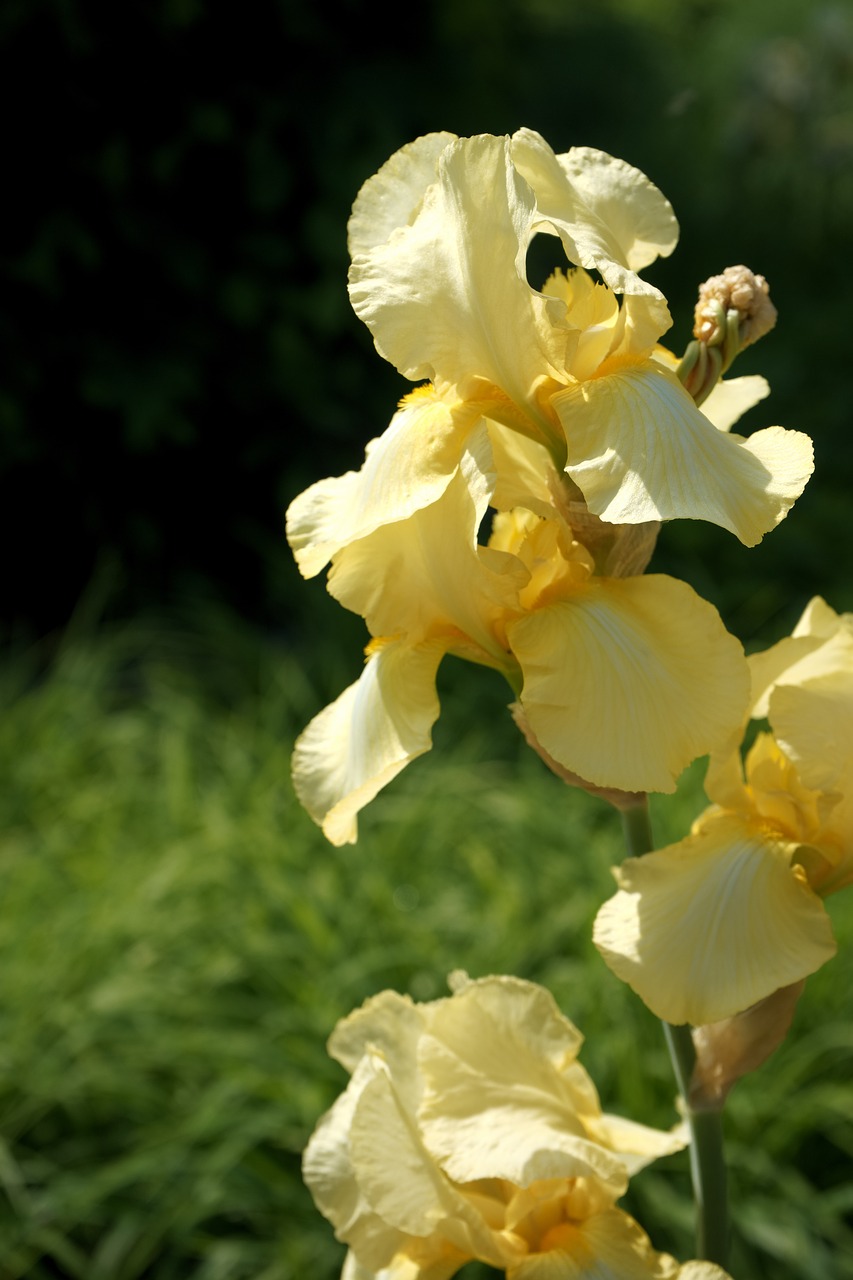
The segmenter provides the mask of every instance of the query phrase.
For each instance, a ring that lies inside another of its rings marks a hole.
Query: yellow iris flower
[[[654,539],[654,530],[607,526],[565,502],[544,450],[500,427],[481,424],[469,433],[457,467],[439,499],[392,524],[382,525],[334,553],[328,589],[342,604],[364,617],[372,637],[362,677],[311,722],[295,744],[292,773],[299,798],[333,844],[355,841],[358,811],[411,760],[428,750],[439,709],[435,680],[441,658],[451,653],[501,671],[514,691],[530,733],[544,752],[570,773],[598,787],[627,791],[673,791],[678,775],[691,760],[723,745],[740,722],[748,696],[748,671],[740,644],[726,632],[716,611],[685,584],[667,576],[642,574]],[[490,503],[508,507],[495,514],[489,545],[478,545],[478,532]]]
[[[644,857],[627,860],[615,873],[620,891],[601,909],[595,924],[595,942],[613,972],[630,984],[652,1010],[668,1022],[701,1025],[727,1019],[814,972],[836,952],[824,898],[853,882],[853,614],[839,615],[818,597],[811,601],[790,637],[749,659],[752,677],[751,718],[768,720],[773,733],[758,733],[742,764],[739,750],[712,755],[705,786],[712,806],[700,816],[687,839]]]
[[[638,273],[674,248],[679,230],[669,203],[642,172],[590,147],[556,155],[539,135],[524,128],[511,137],[428,135],[397,152],[359,192],[350,223],[350,294],[354,308],[371,330],[378,350],[409,380],[433,382],[445,408],[416,401],[405,406],[369,455],[364,473],[321,482],[294,502],[288,517],[289,537],[303,573],[312,574],[345,542],[431,502],[451,479],[470,431],[485,417],[542,444],[593,513],[613,524],[634,524],[682,517],[712,521],[752,546],[784,517],[805,486],[813,466],[811,441],[803,434],[772,426],[745,438],[727,432],[731,423],[767,389],[761,378],[735,379],[728,384],[726,422],[717,422],[711,403],[700,411],[676,375],[674,358],[657,344],[671,321],[665,298]],[[555,271],[541,290],[527,282],[527,253],[537,234],[558,238],[567,259],[567,271]],[[354,525],[335,517],[341,498]]]
[[[510,977],[491,977],[473,981],[455,974],[453,996],[421,1005],[387,990],[339,1023],[329,1042],[329,1051],[351,1074],[349,1086],[317,1126],[305,1152],[302,1172],[317,1204],[350,1249],[341,1280],[445,1280],[474,1258],[504,1271],[511,1280],[727,1280],[720,1268],[704,1263],[679,1264],[670,1256],[656,1252],[638,1224],[615,1205],[632,1175],[651,1161],[685,1145],[680,1133],[667,1133],[603,1112],[593,1082],[577,1059],[583,1038],[542,987]]]

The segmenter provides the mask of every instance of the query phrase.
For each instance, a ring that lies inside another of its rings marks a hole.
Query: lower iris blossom
[[[329,1051],[352,1075],[345,1091],[318,1124],[304,1154],[303,1174],[316,1202],[349,1248],[341,1280],[447,1280],[472,1259],[503,1270],[511,1280],[728,1280],[715,1264],[693,1262],[680,1266],[671,1256],[655,1251],[641,1226],[617,1206],[631,1176],[653,1160],[684,1147],[681,1131],[664,1132],[603,1112],[592,1080],[577,1059],[583,1038],[543,987],[508,976],[470,981],[462,974],[452,976],[453,996],[422,1004],[386,990],[339,1023],[329,1042]]]
[[[806,978],[834,955],[836,947],[823,899],[853,882],[853,614],[839,615],[818,597],[812,599],[790,637],[748,659],[752,675],[751,718],[769,721],[771,732],[758,732],[742,763],[739,748],[712,756],[704,788],[713,804],[699,817],[687,839],[651,854],[627,860],[615,873],[620,890],[598,913],[594,938],[608,965],[664,1020],[698,1026],[730,1018]]]
[[[536,453],[545,451],[501,428],[482,424],[469,435],[460,461],[437,500],[393,523],[381,525],[333,553],[328,588],[342,604],[364,617],[372,637],[361,677],[314,719],[297,741],[293,759],[294,785],[303,804],[335,845],[356,840],[358,812],[413,759],[428,750],[439,709],[435,675],[447,653],[496,669],[510,684],[526,734],[560,769],[596,787],[625,792],[672,791],[682,769],[697,756],[722,747],[741,720],[748,695],[748,672],[741,645],[725,630],[717,612],[684,583],[664,575],[642,574],[654,542],[654,530],[606,525],[566,500],[559,479]],[[487,546],[478,544],[478,533],[490,503],[498,507]]]

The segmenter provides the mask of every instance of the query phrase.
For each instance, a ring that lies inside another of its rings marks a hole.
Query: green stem
[[[727,1266],[729,1234],[727,1194],[727,1174],[723,1148],[722,1109],[694,1109],[690,1103],[690,1084],[695,1061],[695,1051],[690,1028],[686,1025],[677,1026],[664,1022],[663,1029],[691,1137],[690,1164],[697,1219],[696,1232],[696,1257],[723,1266]],[[626,841],[631,856],[641,856],[654,848],[647,798],[621,810]]]

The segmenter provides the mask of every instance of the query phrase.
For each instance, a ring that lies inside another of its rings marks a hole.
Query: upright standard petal
[[[568,453],[566,471],[582,491],[590,509],[604,520],[617,524],[681,518],[705,519],[734,533],[746,546],[753,546],[784,517],[802,491],[813,469],[812,441],[802,433],[771,426],[746,438],[718,430],[697,408],[677,377],[654,360],[606,365],[595,378],[551,398],[565,433]]]
[[[461,986],[452,999],[426,1006],[425,1032],[417,1059],[423,1080],[423,1100],[417,1113],[425,1143],[451,1177],[461,1182],[500,1176],[523,1188],[538,1180],[591,1176],[615,1198],[626,1186],[626,1171],[684,1147],[680,1137],[602,1113],[597,1091],[577,1057],[583,1037],[558,1008],[551,994],[535,984],[506,977],[489,977]]]
[[[293,783],[299,800],[333,845],[354,843],[357,838],[357,813],[412,760],[431,748],[431,728],[440,713],[435,683],[437,669],[447,647],[437,641],[411,646],[393,639],[372,652],[360,678],[312,720],[295,743],[292,764]]]
[[[424,1082],[424,1096],[417,1116],[426,1145],[451,1178],[463,1183],[498,1176],[524,1188],[542,1179],[594,1176],[617,1197],[627,1187],[627,1171],[617,1155],[587,1135],[586,1121],[601,1115],[598,1098],[591,1080],[575,1058],[581,1041],[576,1029],[559,1011],[549,993],[533,984],[492,977],[466,987],[434,1009],[417,1057]]]
[[[385,242],[362,249],[363,237],[359,236],[350,272],[350,295],[355,311],[372,331],[378,349],[407,379],[438,379],[463,387],[479,379],[499,389],[539,421],[542,414],[534,391],[542,379],[563,369],[571,331],[564,320],[565,308],[558,298],[548,298],[530,287],[526,277],[526,254],[535,215],[534,196],[511,162],[508,139],[484,135],[451,143],[440,153],[437,182],[428,187],[409,225],[399,227]]]
[[[671,253],[678,238],[678,226],[669,203],[644,174],[622,161],[591,148],[577,147],[558,157],[539,134],[525,128],[512,136],[512,155],[514,163],[533,189],[541,221],[559,234],[569,260],[589,270],[597,270],[608,286],[630,300],[623,319],[630,332],[629,348],[637,353],[649,350],[672,322],[663,294],[637,274],[659,256]]]
[[[457,135],[446,132],[435,132],[421,137],[397,151],[362,187],[354,204],[348,227],[348,245],[351,257],[360,257],[388,241],[395,232],[411,223],[418,212],[426,191],[437,180],[439,159],[448,146],[457,139]]]
[[[543,988],[516,978],[492,976],[472,981],[460,972],[449,977],[453,996],[421,1004],[386,990],[339,1023],[329,1047],[354,1073],[346,1093],[319,1124],[304,1158],[305,1179],[340,1238],[352,1247],[342,1280],[446,1280],[463,1264],[478,1259],[520,1280],[541,1275],[580,1280],[675,1280],[679,1268],[673,1258],[655,1252],[636,1222],[613,1206],[627,1183],[621,1145],[650,1159],[684,1145],[671,1135],[602,1115],[595,1087],[576,1058],[582,1037]],[[546,1169],[554,1164],[584,1172],[531,1179],[525,1153],[535,1159],[538,1146]],[[596,1122],[610,1122],[600,1147],[584,1133]],[[523,1184],[507,1176],[508,1170],[523,1174]]]
[[[382,1218],[365,1196],[352,1164],[350,1152],[350,1132],[361,1097],[375,1077],[375,1066],[367,1056],[356,1065],[346,1090],[317,1124],[303,1155],[302,1169],[304,1178],[320,1211],[334,1224],[338,1236],[357,1250],[364,1265],[379,1268],[401,1248],[406,1239],[405,1234]]]
[[[636,273],[660,257],[670,255],[678,240],[678,226],[670,203],[645,175],[625,162],[593,148],[576,147],[558,156],[538,133],[526,128],[516,131],[511,140],[513,162],[534,190],[540,213],[562,233],[569,259],[578,265],[598,271],[609,286],[618,292],[641,293],[662,296],[655,287],[639,279]]]
[[[452,1182],[430,1156],[414,1124],[396,1094],[393,1080],[378,1061],[374,1079],[365,1087],[354,1113],[350,1131],[350,1156],[364,1197],[386,1223],[409,1235],[422,1238],[436,1237],[436,1255],[458,1251],[460,1263],[474,1256],[499,1268],[512,1260],[513,1247],[503,1247],[499,1234],[491,1230],[473,1203]]]
[[[797,847],[738,817],[711,811],[699,829],[684,841],[639,858],[628,859],[614,873],[620,891],[600,909],[594,927],[594,942],[612,971],[632,987],[654,1013],[669,1023],[699,1025],[721,1021],[814,972],[836,952],[830,921],[819,898],[791,865]]]
[[[683,583],[662,574],[623,579],[593,579],[568,598],[517,619],[506,630],[525,680],[520,699],[532,732],[551,757],[584,780],[623,791],[674,791],[677,777],[690,761],[725,743],[742,720],[749,690],[748,671],[740,644],[725,629],[715,609]]]

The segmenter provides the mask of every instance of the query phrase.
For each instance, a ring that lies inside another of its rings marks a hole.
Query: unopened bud
[[[777,312],[769,296],[769,287],[765,277],[755,274],[744,265],[726,268],[722,274],[710,278],[700,286],[699,296],[694,315],[694,336],[700,341],[712,346],[726,342],[729,322],[736,317],[738,345],[741,349],[763,336],[776,324]]]
[[[694,314],[694,341],[689,344],[677,370],[677,374],[697,405],[701,405],[730,366],[740,350],[764,335],[776,324],[777,312],[769,297],[769,287],[764,277],[755,274],[744,265],[726,268],[722,274],[710,278],[700,286],[699,297]]]
[[[744,1011],[719,1022],[695,1028],[692,1033],[696,1057],[689,1093],[689,1103],[693,1110],[720,1109],[732,1087],[744,1075],[757,1069],[780,1045],[789,1031],[797,1002],[806,983],[802,980],[778,990]]]

